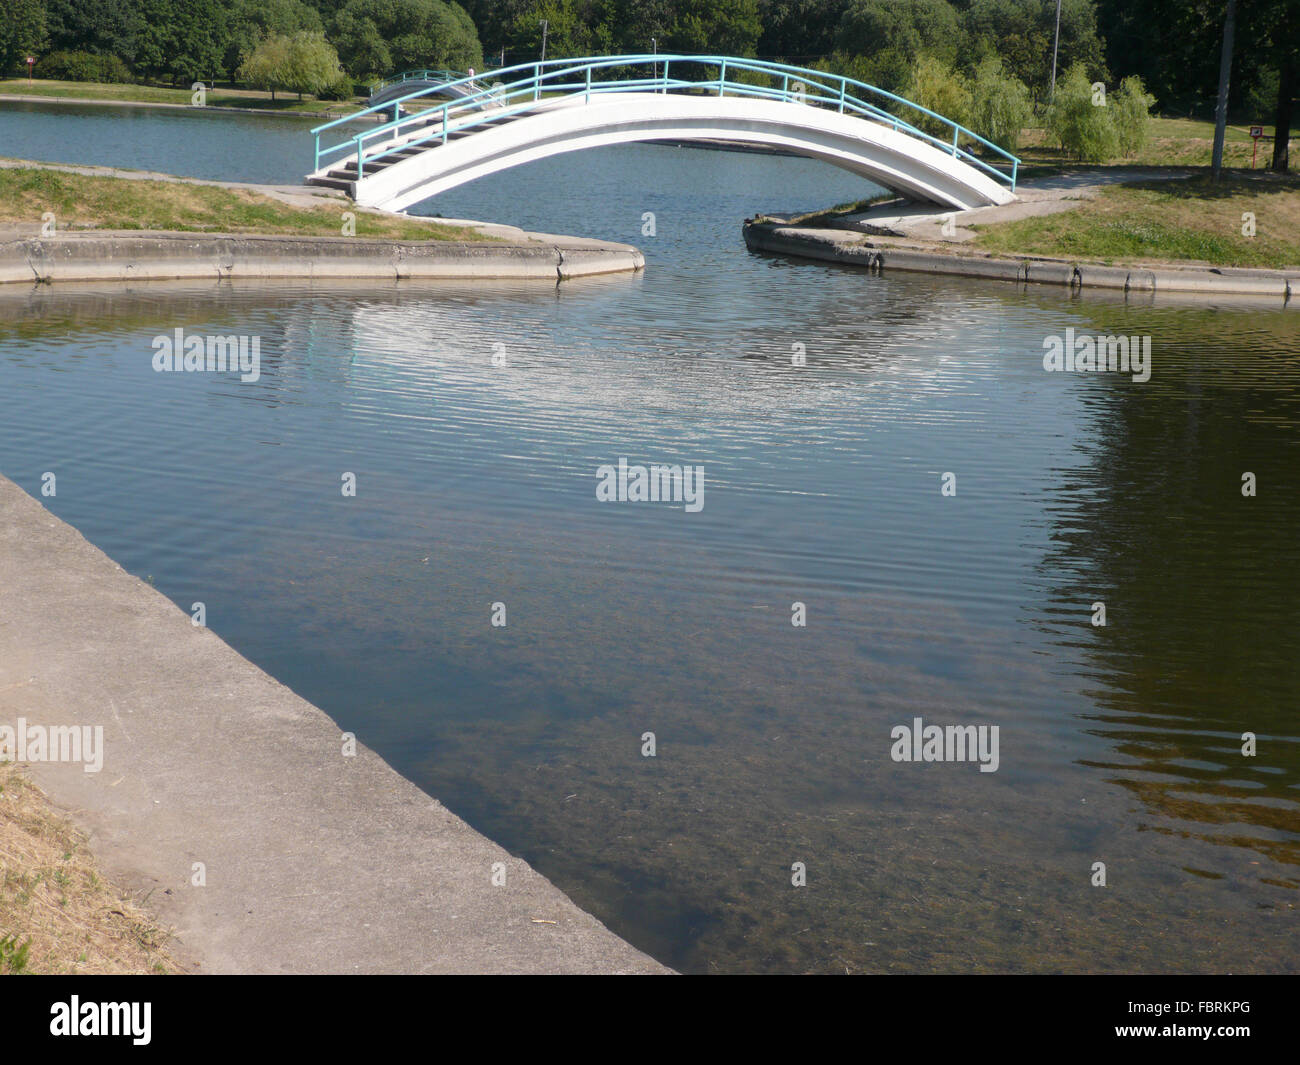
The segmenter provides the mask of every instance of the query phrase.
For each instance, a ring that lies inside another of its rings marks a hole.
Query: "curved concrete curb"
[[[575,238],[557,238],[525,242],[383,241],[352,237],[241,236],[180,233],[148,234],[71,233],[53,238],[27,238],[0,242],[0,283],[271,278],[440,279],[542,279],[551,281],[644,269],[644,256],[634,246]]]
[[[30,767],[37,784],[90,835],[90,847],[102,869],[129,890],[149,893],[148,906],[178,934],[172,952],[189,967],[204,973],[660,973],[668,970],[616,936],[533,869],[481,835],[361,745],[347,757],[340,729],[328,716],[261,671],[146,583],[132,576],[7,479],[0,475],[0,724],[103,728],[102,771],[89,772],[78,762],[37,762]],[[491,883],[497,862],[505,869],[504,885]],[[207,882],[196,887],[197,862]]]
[[[1285,307],[1300,308],[1300,271],[1245,270],[1236,268],[1112,266],[1033,258],[1018,259],[954,254],[874,242],[864,236],[837,229],[820,229],[747,221],[742,232],[749,250],[855,265],[875,271],[898,270],[1062,286],[1077,290],[1101,289],[1121,292],[1199,294],[1208,296],[1251,297],[1274,300]]]

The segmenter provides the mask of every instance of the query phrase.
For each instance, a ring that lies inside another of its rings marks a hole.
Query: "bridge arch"
[[[913,199],[961,209],[1013,201],[1018,160],[972,132],[909,101],[851,79],[782,64],[728,57],[667,55],[604,57],[523,65],[480,76],[430,84],[315,129],[317,168],[306,180],[343,188],[362,204],[397,211],[452,187],[540,158],[611,144],[658,140],[731,142],[764,145],[834,164]],[[940,130],[942,137],[921,129],[914,120]]]

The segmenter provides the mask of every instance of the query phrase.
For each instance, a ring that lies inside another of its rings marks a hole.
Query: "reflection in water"
[[[745,254],[736,220],[761,208],[810,209],[863,193],[807,161],[643,147],[562,157],[473,185],[437,202],[442,212],[635,241],[642,210],[659,217],[645,275],[571,284],[59,287],[0,293],[0,470],[32,491],[44,469],[60,470],[55,512],[180,604],[204,600],[212,629],[641,947],[679,968],[700,971],[1295,971],[1297,874],[1296,567],[1299,316],[1264,309],[1243,313],[905,275],[887,276]],[[1153,336],[1152,381],[1042,372],[1042,338],[1067,329]],[[261,335],[261,380],[151,372],[151,337],[174,330]],[[705,509],[597,503],[595,468],[620,459],[704,466]],[[1001,727],[1001,768],[891,762],[890,729],[914,719]],[[1255,759],[1239,756],[1242,731],[1259,735]],[[341,472],[357,473],[358,497],[340,496]],[[491,603],[507,604],[508,627],[489,625]],[[1107,863],[1108,887],[1089,886],[1095,861]],[[1258,475],[1259,495],[1240,496],[1245,470]],[[942,473],[957,473],[958,495],[940,496]],[[808,886],[791,887],[792,863],[806,863]],[[1089,624],[1096,600],[1107,602],[1107,627]],[[807,605],[807,628],[790,625],[792,603]],[[645,732],[656,734],[657,757],[640,754]],[[592,198],[566,196],[580,175]]]
[[[1177,316],[1154,312],[1146,323],[1160,347],[1158,373],[1147,387],[1107,380],[1087,392],[1098,434],[1080,444],[1092,461],[1058,491],[1059,544],[1043,564],[1063,580],[1045,620],[1067,646],[1082,649],[1097,680],[1094,730],[1114,743],[1113,756],[1092,763],[1165,817],[1150,829],[1258,850],[1281,865],[1280,883],[1298,887],[1295,808],[1300,769],[1295,717],[1300,689],[1291,661],[1300,629],[1300,546],[1296,539],[1295,473],[1300,460],[1296,431],[1300,386],[1294,316],[1276,316],[1280,334],[1261,327],[1258,314],[1182,310]],[[1107,600],[1110,616],[1106,628],[1078,627],[1077,620],[1093,600]],[[1257,754],[1243,757],[1243,733],[1258,737]],[[1250,472],[1258,483],[1256,496],[1243,495],[1243,476]],[[1094,313],[1098,331],[1109,331],[1116,316]]]
[[[63,473],[56,511],[181,604],[204,598],[214,629],[641,946],[685,970],[846,971],[1287,969],[1296,963],[1292,916],[1296,832],[1294,682],[1285,664],[1294,622],[1293,502],[1281,491],[1241,501],[1237,455],[1249,455],[1262,486],[1289,484],[1295,337],[1284,315],[1215,365],[1209,358],[1237,320],[1077,302],[1031,290],[819,271],[803,295],[808,367],[795,371],[778,320],[711,328],[690,315],[644,330],[648,275],[579,286],[295,287],[149,286],[126,293],[44,289],[4,296],[3,377],[26,399],[1,441],[4,472],[29,485],[57,448]],[[1079,329],[1153,333],[1158,360],[1151,384],[1041,373],[1041,340],[1067,317]],[[149,338],[179,321],[192,331],[260,332],[264,373],[256,384],[151,374]],[[704,464],[710,491],[703,512],[597,504],[594,467],[622,456]],[[890,762],[889,729],[914,718],[1001,726],[1001,770]],[[338,497],[339,470],[358,472],[360,507]],[[1234,760],[1247,727],[1262,737],[1256,761]],[[939,473],[956,468],[960,495],[940,497]],[[1111,870],[1104,895],[1087,883],[1095,860]],[[509,604],[506,630],[486,624],[494,601]],[[790,626],[792,602],[808,603],[808,628]],[[1108,627],[1089,625],[1094,600],[1108,602]],[[808,888],[789,886],[793,861],[808,866]],[[646,730],[657,734],[657,758],[639,753]]]

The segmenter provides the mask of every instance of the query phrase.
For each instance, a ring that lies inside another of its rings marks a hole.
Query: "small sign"
[[[1249,134],[1251,138],[1257,139],[1263,136],[1263,126],[1251,126]]]

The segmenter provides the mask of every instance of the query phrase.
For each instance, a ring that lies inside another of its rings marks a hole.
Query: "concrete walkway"
[[[970,241],[977,235],[971,224],[985,225],[1053,214],[1073,209],[1082,202],[1093,198],[1106,186],[1137,180],[1170,180],[1191,176],[1192,171],[1163,168],[1109,167],[1089,170],[1079,170],[1019,182],[1016,191],[1018,199],[1010,204],[959,211],[895,199],[875,205],[866,211],[827,221],[826,226],[876,235],[906,238],[913,240],[959,243]]]
[[[103,726],[105,754],[102,772],[87,774],[81,764],[33,763],[33,779],[90,834],[90,847],[104,872],[147,897],[146,905],[177,932],[174,953],[194,971],[225,973],[653,973],[667,970],[614,935],[531,868],[482,836],[363,747],[345,758],[340,731],[329,717],[262,672],[148,585],[133,577],[12,483],[0,476],[0,724]],[[506,884],[492,886],[493,863],[504,863]],[[196,863],[202,863],[206,886],[195,886]]]

